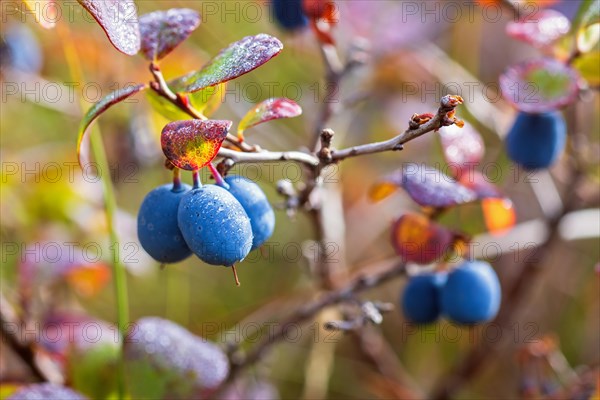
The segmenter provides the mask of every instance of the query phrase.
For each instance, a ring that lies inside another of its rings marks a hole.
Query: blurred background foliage
[[[2,159],[1,202],[2,296],[18,300],[18,289],[30,285],[30,305],[33,316],[57,311],[90,315],[104,321],[115,321],[114,293],[109,283],[109,254],[101,191],[94,169],[82,171],[76,166],[75,139],[81,114],[77,97],[82,97],[87,107],[112,90],[132,82],[149,82],[148,65],[141,57],[127,57],[110,46],[102,30],[76,7],[66,34],[40,28],[29,15],[25,20],[3,7],[1,34],[3,39],[0,155]],[[505,24],[513,18],[505,8],[497,22],[484,18],[481,12],[461,8],[462,16],[454,21],[421,14],[425,2],[415,1],[421,13],[407,17],[405,1],[338,1],[340,21],[335,33],[342,56],[358,45],[370,49],[371,63],[353,72],[334,97],[335,107],[345,108],[345,98],[358,99],[352,108],[342,109],[329,125],[336,131],[335,147],[388,139],[404,129],[411,114],[435,111],[450,82],[463,88],[467,76],[478,92],[488,87],[494,122],[476,118],[480,105],[461,92],[466,101],[458,115],[482,134],[486,148],[484,163],[495,163],[503,174],[495,181],[515,203],[518,223],[544,216],[524,177],[508,161],[501,142],[516,114],[498,95],[497,77],[507,66],[535,56],[535,50],[504,35]],[[122,258],[128,268],[131,321],[150,315],[165,317],[219,343],[249,334],[253,329],[224,333],[240,321],[248,325],[278,321],[315,292],[310,275],[311,263],[300,250],[315,248],[310,221],[301,212],[292,220],[279,210],[276,231],[266,248],[253,254],[237,268],[243,285],[237,289],[228,270],[205,265],[195,258],[161,269],[140,248],[135,235],[135,214],[147,191],[170,180],[158,142],[161,129],[168,121],[151,109],[141,94],[101,116],[99,124],[106,147],[119,206],[118,223]],[[197,69],[221,48],[247,35],[265,32],[279,37],[286,45],[280,56],[260,68],[229,83],[223,104],[212,118],[238,121],[253,104],[272,96],[288,96],[304,107],[302,117],[264,124],[247,132],[247,140],[272,150],[298,149],[308,145],[325,90],[318,46],[311,32],[290,34],[277,27],[263,1],[138,1],[138,14],[175,7],[194,8],[202,13],[202,24],[192,36],[160,64],[167,79]],[[514,398],[522,371],[515,367],[518,349],[530,340],[554,334],[570,365],[599,365],[600,302],[597,266],[600,250],[596,237],[562,243],[551,250],[552,257],[519,313],[508,349],[492,356],[491,367],[459,393],[459,398]],[[349,268],[356,270],[395,257],[389,238],[391,220],[417,206],[401,191],[377,204],[370,203],[367,193],[376,179],[410,161],[445,167],[437,132],[407,144],[404,151],[350,159],[327,176],[342,181],[346,220]],[[422,328],[410,327],[397,312],[387,315],[381,328],[414,383],[427,393],[439,375],[451,369],[465,351],[483,338],[485,327],[457,328],[445,322]],[[284,398],[299,397],[306,389],[306,365],[315,341],[315,325],[306,325],[299,340],[278,345],[255,372],[269,377]],[[328,338],[338,343],[327,398],[370,398],[381,393],[381,381],[357,351],[354,343],[339,333]],[[570,126],[584,133],[589,141],[585,149],[576,149],[598,159],[600,142],[599,96],[591,91],[583,103],[564,111]],[[274,204],[281,203],[274,186],[283,177],[299,183],[304,171],[292,164],[239,165],[232,170],[257,181]],[[57,251],[44,243],[74,243],[76,253],[86,251],[87,274],[58,273],[62,262],[42,253]],[[477,236],[486,230],[479,205],[451,210],[441,222]],[[0,376],[3,382],[22,380],[24,371],[1,343]],[[84,82],[73,82],[65,61],[63,41],[73,42],[83,67]],[[401,279],[370,292],[365,297],[396,303],[404,283]],[[516,275],[514,259],[529,254],[508,253],[492,260],[502,280]],[[559,1],[552,6],[573,17],[580,1]],[[559,191],[567,182],[562,181],[564,162],[551,170]],[[597,162],[590,172],[590,192],[598,185]],[[62,276],[59,280],[39,279],[41,271]],[[79,385],[95,384],[90,379],[74,380]],[[28,262],[37,272],[24,276]],[[202,171],[203,181],[210,181],[208,171]],[[513,240],[527,242],[536,238],[522,237]],[[15,55],[8,61],[7,45]],[[584,224],[598,224],[597,218]]]

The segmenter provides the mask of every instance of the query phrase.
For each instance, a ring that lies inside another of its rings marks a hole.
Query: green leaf
[[[580,52],[585,54],[591,51],[600,41],[600,21],[581,28],[577,35],[577,47]]]
[[[600,54],[599,50],[594,52],[586,54],[577,58],[573,64],[573,66],[590,85],[596,86],[600,85]]]
[[[290,118],[298,116],[302,114],[302,108],[295,102],[286,98],[271,98],[260,103],[246,113],[238,125],[238,136],[241,140],[243,137],[243,132],[247,129],[262,123],[273,120],[284,118]]]
[[[281,52],[283,46],[281,42],[276,38],[266,34],[259,34],[255,36],[249,36],[231,44],[199,70],[184,76],[172,82],[173,89],[177,92],[193,92],[234,79],[251,71],[262,65]]]
[[[168,124],[163,128],[161,136],[161,144],[163,152],[173,165],[181,169],[193,171],[201,168],[207,164],[215,158],[232,125],[232,121],[206,120],[186,120],[182,121],[176,121]]]
[[[190,35],[200,24],[200,14],[194,10],[182,8],[183,9],[172,9],[165,11],[156,11],[141,16],[139,20],[141,36],[141,50],[145,58],[151,61],[155,61],[161,59],[172,51],[181,43],[187,39]]]
[[[149,103],[153,109],[164,117],[172,121],[178,120],[182,120],[191,117],[176,106],[171,102],[158,94],[154,90],[150,90],[146,92],[146,97]]]
[[[203,115],[208,116],[212,115],[221,105],[223,102],[227,85],[227,81],[217,85],[205,88],[188,95],[190,103],[196,110],[200,111]]]
[[[117,367],[120,354],[120,347],[116,343],[100,343],[95,346],[91,346],[84,351],[78,351],[74,350],[69,354],[68,361],[68,365],[75,366],[69,369],[69,381],[74,389],[93,398],[106,398],[117,389]]]
[[[138,85],[126,87],[113,92],[96,103],[86,112],[80,124],[77,142],[77,155],[80,165],[83,165],[86,157],[82,153],[82,145],[87,129],[96,118],[113,105],[123,101],[136,93],[137,93],[146,88],[147,86],[143,84],[138,84]]]
[[[77,0],[95,19],[105,32],[110,41],[116,49],[128,55],[135,55],[140,49],[141,44],[139,27],[136,6],[133,0]]]

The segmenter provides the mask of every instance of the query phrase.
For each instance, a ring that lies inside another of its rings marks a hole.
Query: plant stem
[[[99,128],[95,127],[90,136],[90,145],[97,164],[103,189],[104,206],[107,228],[109,235],[114,287],[117,310],[117,323],[119,331],[122,335],[121,354],[118,365],[118,399],[125,399],[125,375],[124,354],[122,347],[129,321],[129,312],[126,270],[119,257],[119,240],[114,223],[117,206],[110,174],[110,170]],[[61,38],[70,75],[77,82],[83,82],[83,71],[75,48],[71,40],[68,26],[64,24],[58,24],[57,30]],[[79,103],[82,113],[86,106],[80,97]]]
[[[221,175],[211,162],[210,161],[207,165],[210,170],[210,171],[214,178],[217,185],[227,189],[229,188],[229,185],[226,183]]]

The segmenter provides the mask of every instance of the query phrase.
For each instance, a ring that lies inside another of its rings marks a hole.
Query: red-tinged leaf
[[[141,44],[139,27],[136,6],[133,0],[77,0],[95,19],[105,32],[110,41],[116,49],[128,55],[136,55],[140,49]]]
[[[172,9],[165,11],[156,11],[141,16],[139,20],[139,24],[141,36],[141,50],[145,58],[151,61],[159,60],[171,52],[181,43],[186,40],[195,29],[199,26],[201,21],[199,13],[191,9]]]
[[[243,138],[243,132],[247,129],[262,123],[273,120],[285,118],[290,118],[298,116],[302,114],[302,108],[295,102],[286,98],[271,98],[260,103],[252,109],[243,117],[238,126],[238,137]]]
[[[87,111],[82,120],[79,129],[77,143],[77,154],[80,165],[83,165],[87,158],[87,154],[83,154],[83,150],[82,146],[83,140],[89,126],[96,118],[113,105],[123,101],[135,94],[146,88],[146,85],[142,84],[138,84],[138,85],[126,87],[113,92],[108,95],[95,104]]]
[[[232,124],[232,121],[210,120],[186,120],[184,121],[177,121],[167,124],[164,128],[161,135],[161,143],[163,151],[172,164],[181,169],[193,171],[199,169],[207,164],[215,158]]]
[[[525,62],[508,68],[506,72],[500,76],[500,84],[503,95],[507,100],[515,105],[520,111],[534,113],[541,113],[555,110],[571,103],[576,100],[579,89],[578,85],[579,75],[575,70],[559,61],[552,59],[543,58]]]
[[[444,174],[437,169],[421,165],[413,164],[409,164],[402,170],[401,179],[401,185],[415,202],[422,206],[441,208],[472,202],[478,199],[476,193],[460,184],[452,178]]]
[[[434,222],[422,215],[417,214],[407,213],[399,218],[393,225],[391,239],[397,254],[403,258],[406,262],[414,262],[418,264],[429,264],[442,257],[450,248],[454,240],[454,234],[446,228]]]
[[[481,203],[486,226],[489,232],[493,234],[497,234],[513,227],[516,221],[516,216],[514,207],[512,201],[506,198],[485,198]]]
[[[198,71],[193,72],[172,82],[173,89],[177,92],[194,92],[201,89],[234,79],[251,71],[262,65],[281,52],[283,48],[283,44],[276,38],[266,34],[259,34],[255,36],[248,36],[238,41],[231,44],[210,61]]]
[[[462,128],[456,125],[452,125],[440,128],[439,132],[444,155],[449,167],[457,178],[461,176],[464,172],[472,170],[481,160],[484,154],[484,143],[479,133],[469,125]]]
[[[51,29],[55,27],[57,21],[61,15],[55,0],[23,0],[25,4],[29,11],[33,14],[36,21],[39,25],[46,29]]]
[[[548,9],[544,9],[534,13],[530,14],[525,18],[518,21],[512,21],[507,24],[506,29],[507,34],[512,37],[530,44],[538,48],[542,48],[550,46],[557,40],[565,35],[569,32],[571,25],[569,19],[564,15],[556,10]]]

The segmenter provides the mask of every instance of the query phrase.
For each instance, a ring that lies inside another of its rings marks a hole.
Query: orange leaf
[[[500,232],[513,227],[516,221],[516,216],[513,204],[509,199],[503,198],[487,198],[482,200],[481,204],[487,229],[492,234]]]

